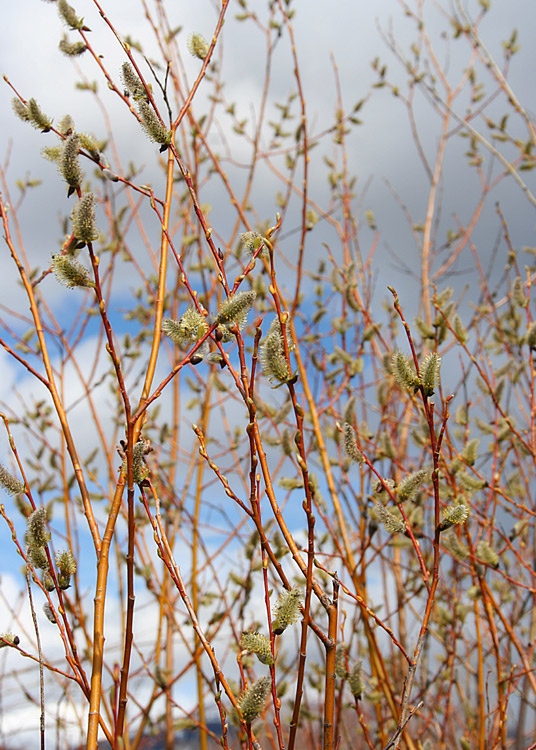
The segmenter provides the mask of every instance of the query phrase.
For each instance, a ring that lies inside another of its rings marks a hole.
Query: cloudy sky
[[[404,105],[386,89],[371,89],[378,79],[370,64],[377,56],[388,68],[387,79],[407,92],[407,73],[387,44],[390,34],[407,54],[416,37],[415,26],[398,0],[294,0],[296,42],[309,121],[315,134],[331,126],[337,103],[334,62],[338,70],[344,107],[348,110],[358,101],[373,94],[358,115],[363,122],[348,136],[348,169],[357,176],[355,210],[365,227],[360,238],[365,249],[375,234],[366,228],[365,211],[373,211],[380,236],[373,274],[378,290],[394,284],[412,305],[413,269],[418,265],[419,251],[396,195],[400,197],[416,224],[424,220],[429,184],[414,143]],[[4,3],[0,28],[0,69],[25,100],[33,96],[56,123],[69,112],[80,129],[107,137],[101,109],[90,94],[75,90],[76,80],[98,80],[101,99],[108,111],[121,158],[126,165],[131,154],[146,167],[138,182],[152,182],[158,195],[164,183],[155,163],[155,147],[140,136],[139,128],[116,97],[107,90],[94,61],[87,54],[74,64],[56,49],[64,31],[53,4],[37,0]],[[42,184],[30,192],[20,211],[22,237],[30,262],[45,268],[63,233],[59,222],[72,208],[54,166],[41,159],[40,150],[54,141],[17,120],[11,109],[12,91],[3,81],[0,87],[0,157],[13,204],[18,200],[17,180],[40,179]],[[508,81],[527,110],[535,112],[534,90],[536,5],[533,0],[496,0],[481,26],[482,39],[501,65],[503,43],[517,26],[520,51],[512,60]],[[226,99],[235,102],[238,118],[253,118],[258,114],[264,81],[264,43],[262,34],[235,19],[239,6],[232,0],[222,39]],[[510,179],[489,196],[473,238],[485,261],[495,246],[500,226],[495,211],[495,202],[500,199],[515,248],[536,246],[534,208]],[[463,154],[468,144],[456,136],[450,141],[442,191],[441,232],[469,219],[480,196],[479,182]],[[448,18],[451,2],[424,0],[424,14],[433,44],[442,62],[448,63],[449,79],[455,83],[469,64],[471,51],[464,39],[454,42]],[[142,6],[135,0],[103,0],[103,6],[122,36],[141,42],[148,57],[158,59],[158,51],[147,29]],[[178,39],[184,50],[188,33],[201,32],[210,40],[217,15],[215,3],[208,0],[178,0],[170,4],[170,25],[183,27]],[[91,42],[116,80],[124,56],[90,0],[72,2],[91,30]],[[268,107],[274,119],[277,115],[276,102],[284,102],[295,88],[288,42],[283,40],[274,59]],[[416,94],[416,124],[427,159],[432,163],[442,123],[425,96]],[[23,400],[31,395],[35,385],[0,350],[0,402],[12,406],[14,383]],[[0,303],[24,315],[28,310],[4,244],[1,258]],[[311,154],[310,195],[323,206],[330,200],[323,155],[330,154],[329,138],[326,146]],[[274,217],[276,182],[267,174],[253,185],[252,204],[259,217]],[[226,205],[219,205],[217,183],[203,194],[214,205],[210,221],[224,242],[232,224]],[[229,120],[222,119],[220,141],[216,127],[212,146],[222,146],[224,135],[233,150],[231,160],[246,161],[249,154],[242,141],[233,135]],[[469,254],[460,258],[457,275],[449,280],[462,290],[474,267]],[[9,600],[14,597],[16,562],[0,566],[4,573],[2,589]],[[58,310],[68,309],[70,293],[49,283],[50,302]],[[331,236],[320,227],[310,244],[312,257],[318,257],[322,243]],[[126,271],[116,292],[120,301],[131,292],[135,280]],[[490,106],[489,114],[500,118],[507,108],[502,94]],[[200,63],[185,55],[185,70],[192,82]],[[523,123],[512,115],[509,125],[516,136],[522,137]],[[250,0],[249,7],[265,17],[265,2]],[[285,240],[290,256],[293,251],[292,216]],[[453,107],[463,117],[469,99],[463,97]],[[90,338],[83,344],[92,359],[97,338]],[[84,441],[83,414],[74,423]],[[81,396],[78,382],[70,395],[72,404]],[[488,95],[495,89],[489,76],[483,78]],[[8,323],[21,332],[25,326],[10,316]],[[480,4],[471,0],[468,10],[474,15]],[[524,174],[534,193],[533,172]],[[5,529],[0,529],[0,540],[10,542]],[[206,101],[200,92],[198,117]],[[7,452],[7,439],[1,435],[0,447]]]

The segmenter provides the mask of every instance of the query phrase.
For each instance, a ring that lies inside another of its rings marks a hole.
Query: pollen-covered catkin
[[[302,591],[295,587],[283,592],[274,606],[273,612],[274,618],[272,625],[273,630],[276,635],[281,635],[287,627],[293,623],[298,619],[300,612],[301,602],[303,595]]]
[[[264,707],[271,688],[271,679],[266,676],[261,678],[247,688],[238,700],[238,704],[243,718],[245,722],[250,723],[261,713]]]

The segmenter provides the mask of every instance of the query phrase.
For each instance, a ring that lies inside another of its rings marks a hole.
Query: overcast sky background
[[[415,29],[397,0],[295,0],[295,33],[309,120],[315,133],[332,124],[336,98],[331,53],[337,64],[346,109],[367,95],[376,79],[370,63],[378,55],[389,68],[388,79],[404,87],[407,75],[384,44],[379,29],[389,30],[391,23],[395,38],[406,50],[415,38]],[[414,282],[389,253],[393,250],[409,268],[415,268],[419,258],[414,239],[385,180],[397,190],[417,221],[424,221],[428,185],[413,142],[403,105],[385,89],[376,92],[359,115],[364,124],[353,130],[348,140],[349,172],[358,176],[356,206],[368,184],[360,210],[362,220],[366,209],[373,210],[381,236],[374,273],[381,298],[388,283],[396,287],[410,309],[414,298]],[[56,49],[64,30],[53,4],[37,0],[3,3],[0,31],[0,68],[26,100],[33,96],[56,123],[68,111],[80,129],[104,138],[106,134],[98,106],[90,95],[75,90],[74,83],[81,78],[74,65]],[[44,182],[29,195],[20,213],[25,247],[31,262],[45,268],[62,235],[58,220],[72,208],[55,168],[40,157],[41,148],[56,141],[20,122],[11,111],[12,91],[1,81],[0,92],[0,154],[14,202],[17,196],[15,181],[29,175]],[[536,110],[534,91],[536,7],[534,0],[496,0],[480,29],[485,42],[500,64],[502,60],[501,44],[517,26],[521,51],[513,58],[509,82],[523,104],[531,111]],[[238,117],[249,117],[258,109],[263,85],[264,51],[262,37],[233,18],[239,6],[231,4],[223,34],[225,94],[229,101],[236,101]],[[510,179],[490,198],[474,237],[484,257],[495,245],[499,227],[493,204],[500,198],[515,248],[534,245],[535,210]],[[100,93],[109,110],[122,158],[134,151],[137,161],[148,164],[140,182],[151,182],[159,195],[165,182],[154,166],[156,148],[140,135],[138,126],[104,84],[93,60],[87,54],[76,63],[89,80],[98,80]],[[449,146],[449,161],[444,183],[443,228],[455,227],[454,214],[465,222],[481,194],[476,176],[467,168],[463,153],[468,143],[458,139]],[[103,0],[103,5],[121,34],[142,42],[149,58],[158,53],[147,31],[141,6],[134,0]],[[179,40],[185,45],[188,33],[198,31],[210,39],[217,15],[214,4],[206,0],[172,2],[171,23],[184,26]],[[124,58],[90,0],[78,0],[72,3],[91,29],[91,43],[103,53],[106,66],[117,73]],[[14,387],[27,398],[35,391],[35,385],[0,351],[0,402],[9,404]],[[285,39],[274,66],[269,105],[275,114],[274,101],[283,102],[295,86],[290,70],[289,49]],[[0,303],[27,312],[5,244],[1,248]],[[441,34],[452,32],[444,15],[451,5],[445,0],[425,3],[427,24],[439,50],[445,44]],[[439,121],[422,99],[418,106],[418,125],[428,157],[432,158],[437,142]],[[255,184],[251,201],[260,217],[275,217],[275,183],[268,181]],[[325,164],[312,152],[310,194],[323,205],[329,196]],[[219,206],[217,184],[205,192],[213,204],[210,222],[223,239],[233,224],[226,205]],[[19,588],[12,560],[0,563],[3,594],[12,602]],[[467,64],[470,47],[462,41],[456,45],[450,68],[459,74]],[[49,280],[49,293],[57,310],[68,309],[70,293]],[[469,254],[458,265],[463,274],[452,279],[460,291],[474,269]],[[312,257],[321,257],[322,230],[307,241]],[[242,141],[228,133],[230,143],[237,146],[233,158],[248,160]],[[132,292],[132,278],[126,272],[117,300]],[[191,81],[199,67],[199,61],[186,59]],[[21,720],[12,714],[2,730],[10,732]],[[365,229],[360,237],[365,248],[374,235]],[[295,242],[291,232],[284,240],[291,256]],[[250,7],[264,13],[264,2],[251,0]],[[0,540],[9,544],[9,534],[1,527]],[[95,339],[87,340],[88,356],[95,347]],[[2,461],[8,441],[1,435]],[[497,103],[497,113],[504,113],[504,98]],[[526,180],[534,187],[534,173],[525,173]],[[82,441],[84,428],[82,416],[77,424]],[[473,13],[478,4],[470,1],[468,7]],[[72,401],[80,394],[74,388]]]

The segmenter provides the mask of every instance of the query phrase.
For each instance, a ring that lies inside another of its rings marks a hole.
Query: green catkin
[[[26,537],[28,559],[34,568],[45,571],[49,571],[49,564],[48,557],[46,553],[46,548],[43,546],[38,546],[33,543],[29,534],[27,534]]]
[[[202,34],[195,32],[188,36],[187,46],[188,50],[192,56],[202,60],[206,58],[209,50],[209,46],[206,40]]]
[[[150,472],[145,462],[145,456],[152,451],[149,440],[140,439],[133,447],[132,474],[132,480],[134,484],[139,484],[145,480]],[[127,471],[127,461],[125,457],[122,467],[122,470],[126,475]]]
[[[406,477],[398,484],[396,492],[399,502],[404,502],[412,498],[427,477],[429,472],[425,469],[422,469],[411,474]]]
[[[9,471],[0,463],[0,486],[11,496],[23,493],[25,492],[25,484],[11,475]]]
[[[512,297],[516,305],[522,308],[526,308],[528,304],[528,300],[524,293],[523,286],[523,282],[519,276],[514,279],[512,287]]]
[[[423,339],[430,339],[435,340],[435,333],[434,328],[429,327],[420,317],[414,318],[414,322],[420,334]]]
[[[526,336],[526,340],[528,345],[531,350],[536,350],[536,322],[532,322],[529,326],[527,330]]]
[[[475,492],[486,487],[487,486],[487,482],[474,475],[469,473],[465,471],[458,471],[456,474],[458,481],[462,487],[466,490],[470,492]]]
[[[241,649],[255,654],[260,662],[266,665],[270,666],[274,664],[274,659],[271,650],[270,641],[268,637],[255,631],[248,631],[243,633],[240,642]]]
[[[404,532],[406,529],[406,522],[392,513],[381,504],[377,503],[374,507],[374,514],[387,531],[392,534]]]
[[[12,102],[13,111],[22,121],[29,122],[34,128],[43,132],[48,132],[52,125],[52,119],[48,118],[41,110],[34,98],[29,99],[26,105],[18,99],[14,98]]]
[[[27,499],[25,495],[19,494],[14,497],[14,503],[17,508],[21,514],[23,516],[27,519],[31,514],[33,510],[31,504]]]
[[[256,292],[250,290],[242,292],[236,293],[223,302],[216,318],[217,324],[228,326],[234,324],[241,329],[244,325],[249,311],[253,305],[256,297]]]
[[[343,421],[351,424],[354,420],[355,413],[355,409],[357,404],[357,399],[355,395],[348,400],[342,415]]]
[[[365,687],[362,672],[362,660],[356,660],[350,669],[348,676],[348,683],[353,696],[359,698],[363,694]]]
[[[72,575],[76,572],[76,562],[70,550],[65,550],[56,553],[55,558],[59,573],[57,577],[59,588],[63,590],[69,588]]]
[[[204,336],[208,330],[208,325],[204,316],[199,311],[192,307],[189,307],[178,321],[168,318],[164,319],[162,326],[162,330],[171,340],[175,345],[185,345],[189,343],[194,343]]]
[[[47,512],[45,507],[39,507],[30,516],[27,523],[28,528],[27,535],[27,542],[29,539],[29,544],[42,547],[46,545],[50,539],[50,533],[46,525],[47,517]]]
[[[142,122],[142,126],[150,140],[161,145],[168,145],[171,140],[171,131],[167,130],[158,117],[150,103],[144,99],[140,99],[138,106],[139,114]]]
[[[83,25],[83,19],[79,19],[73,7],[64,0],[58,0],[57,6],[58,8],[58,12],[64,24],[73,30],[81,29]]]
[[[121,69],[121,78],[125,88],[135,101],[147,100],[147,92],[143,83],[129,62],[124,62]]]
[[[60,283],[68,288],[73,288],[78,287],[89,288],[95,286],[94,282],[90,279],[88,271],[77,261],[67,255],[56,254],[52,258],[52,269],[57,279]]]
[[[78,135],[73,133],[64,140],[61,154],[58,162],[58,166],[60,173],[67,183],[71,192],[77,189],[80,185],[83,178],[83,174],[79,162],[79,156],[80,140]]]
[[[341,679],[345,679],[348,677],[347,662],[347,648],[345,643],[340,643],[336,646],[335,659],[335,675]]]
[[[56,146],[49,146],[42,148],[41,153],[42,157],[48,161],[58,164],[62,154],[62,148],[61,144]]]
[[[251,256],[261,247],[261,244],[265,242],[265,238],[257,232],[253,231],[241,233],[239,237],[242,250],[247,254]],[[266,255],[266,246],[265,245],[257,257],[262,257]]]
[[[272,381],[276,380],[280,383],[285,383],[290,380],[291,375],[285,354],[284,340],[279,319],[275,317],[266,336],[261,343],[260,348],[260,360],[262,365],[263,373]],[[289,342],[289,351],[293,348]]]
[[[94,159],[98,161],[100,157],[100,151],[104,149],[106,145],[106,141],[99,142],[93,135],[84,133],[78,133],[80,141],[80,146],[88,152],[92,157]]]
[[[69,42],[67,38],[63,38],[58,45],[59,50],[64,54],[69,57],[76,57],[81,55],[87,50],[87,46],[82,42]]]
[[[469,508],[461,503],[457,505],[451,505],[443,509],[443,519],[440,525],[440,529],[443,531],[455,525],[460,525],[464,524],[469,516],[470,512]]]
[[[468,424],[468,409],[466,404],[460,404],[456,411],[454,418],[456,424],[464,426]]]
[[[272,623],[273,632],[277,635],[281,635],[288,626],[296,622],[300,614],[301,602],[303,594],[299,588],[295,587],[283,592],[274,606],[273,611],[274,619]]]
[[[356,439],[355,431],[352,425],[347,422],[345,422],[343,426],[344,448],[345,453],[348,458],[355,463],[362,463],[365,461],[365,457],[358,447]]]
[[[423,361],[420,368],[420,381],[425,395],[429,396],[433,395],[435,387],[439,384],[439,372],[441,361],[441,359],[435,351],[427,355]]]
[[[391,361],[391,372],[399,386],[408,390],[414,390],[419,384],[419,380],[413,365],[408,356],[397,350],[392,356]]]
[[[278,481],[278,486],[284,489],[291,490],[300,488],[304,486],[303,479],[290,477],[281,477]]]
[[[457,313],[454,317],[452,325],[453,325],[453,329],[456,336],[462,344],[466,343],[469,337],[467,332],[461,320],[460,316]]]
[[[167,669],[163,669],[160,665],[156,665],[154,675],[156,684],[163,690],[165,690],[169,683],[169,672]]]
[[[89,192],[84,194],[74,207],[71,216],[75,237],[82,242],[88,244],[98,238],[99,233],[95,223],[95,197],[93,193]]]
[[[58,125],[58,130],[62,135],[66,136],[71,134],[75,129],[75,124],[73,118],[67,113],[60,121]]]
[[[290,430],[285,428],[281,434],[281,445],[284,455],[290,456],[294,452],[294,448],[293,437]]]
[[[244,721],[249,724],[263,711],[266,701],[271,689],[271,679],[265,675],[248,687],[241,696],[238,701],[238,705]]]
[[[13,111],[18,118],[24,122],[30,122],[29,112],[27,106],[17,98],[12,98],[12,107]]]
[[[456,559],[463,562],[469,556],[469,551],[465,545],[460,540],[452,531],[441,537],[441,543],[450,554]]]
[[[479,439],[475,438],[468,441],[464,447],[460,454],[460,458],[469,466],[473,466],[477,459],[478,455]]]
[[[486,540],[480,540],[477,545],[475,551],[477,557],[485,563],[489,565],[494,568],[498,568],[499,564],[499,556]]]

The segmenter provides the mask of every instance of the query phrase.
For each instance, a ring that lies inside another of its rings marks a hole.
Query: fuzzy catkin
[[[247,631],[242,634],[240,643],[242,650],[251,652],[255,654],[260,662],[269,666],[274,664],[274,659],[271,650],[270,641],[268,637],[255,631]]]
[[[256,296],[256,292],[252,291],[245,291],[236,293],[223,302],[215,320],[220,324],[228,326],[234,323],[241,329],[245,323],[247,315],[255,300]]]
[[[73,133],[64,140],[60,157],[58,161],[58,166],[60,173],[71,189],[74,190],[79,187],[83,178],[83,174],[79,162],[79,156],[80,140],[78,135]]]
[[[281,635],[288,626],[295,622],[298,618],[300,613],[301,601],[303,594],[301,590],[296,587],[283,592],[274,606],[273,612],[274,618],[272,625],[273,630],[276,635]]]
[[[196,57],[201,60],[205,59],[208,53],[209,49],[208,43],[201,33],[195,32],[189,35],[187,43],[188,50],[192,56]]]
[[[356,463],[363,463],[365,460],[363,453],[359,449],[357,443],[355,431],[352,425],[347,422],[345,422],[343,426],[344,446],[345,453],[350,460]]]
[[[261,678],[247,688],[239,699],[238,704],[240,710],[243,718],[246,723],[251,723],[263,710],[271,688],[271,679],[266,676]]]
[[[84,194],[74,207],[71,216],[75,237],[82,242],[87,244],[97,239],[99,235],[95,222],[95,197],[93,193],[89,192]]]
[[[10,495],[20,494],[25,492],[25,486],[23,482],[13,477],[7,469],[0,463],[0,486]]]
[[[150,140],[161,145],[166,145],[170,143],[171,137],[171,131],[167,130],[159,119],[150,103],[144,99],[140,99],[138,106],[139,114],[142,122],[142,126]]]
[[[285,353],[285,347],[284,340],[279,319],[275,317],[266,336],[261,343],[260,348],[260,356],[263,372],[271,381],[277,380],[281,383],[289,382],[291,375]],[[289,341],[289,351],[292,347]],[[287,342],[288,340],[288,331],[287,333]]]

